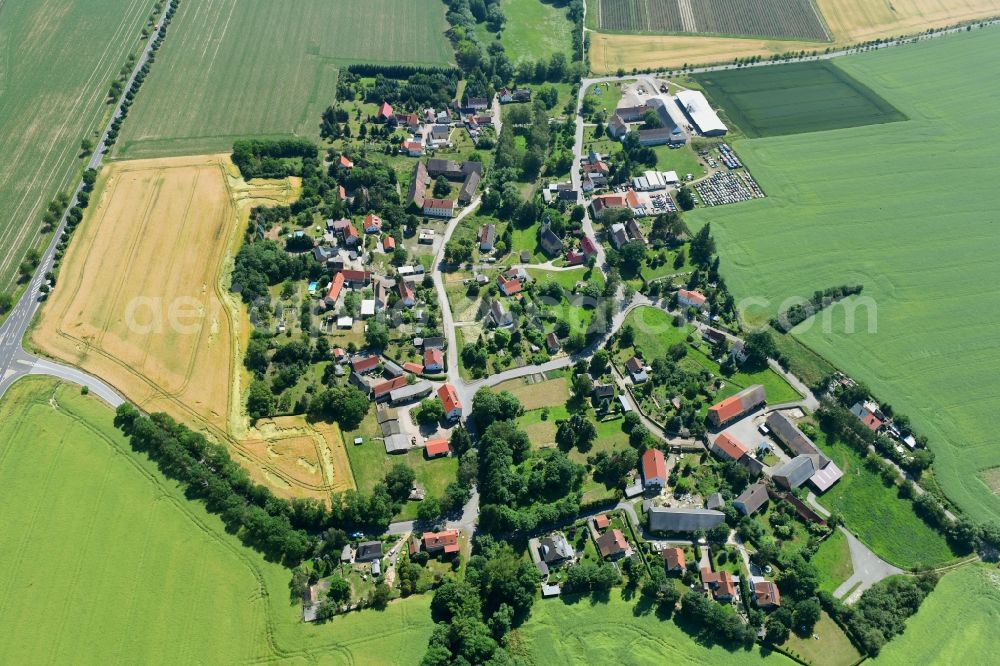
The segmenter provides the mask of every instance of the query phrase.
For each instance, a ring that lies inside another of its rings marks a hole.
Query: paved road
[[[847,537],[852,564],[853,574],[833,592],[834,596],[849,604],[856,602],[863,592],[886,577],[905,572],[881,559],[844,527],[837,528]],[[821,515],[828,517],[831,513],[820,504],[816,496],[811,491],[806,498],[807,503]],[[857,589],[851,592],[856,585]]]
[[[882,560],[845,528],[841,525],[838,529],[847,537],[854,574],[834,591],[833,595],[848,604],[854,603],[860,597],[863,592],[871,587],[876,583],[890,576],[903,573],[902,570]]]
[[[88,387],[95,394],[115,407],[123,402],[122,397],[109,385],[95,377],[75,368],[39,358],[23,349],[22,342],[35,315],[43,302],[39,289],[43,285],[45,273],[51,270],[56,247],[66,226],[69,209],[75,206],[83,185],[82,180],[75,190],[69,206],[61,219],[29,285],[0,328],[0,398],[17,379],[32,374],[47,375]],[[103,130],[94,152],[88,162],[88,168],[100,169],[108,149],[107,138],[112,124],[121,114],[120,106],[125,94],[131,87],[139,71],[145,64],[152,50],[153,43],[166,26],[150,36],[141,56],[123,89],[125,91],[116,103],[115,112]]]

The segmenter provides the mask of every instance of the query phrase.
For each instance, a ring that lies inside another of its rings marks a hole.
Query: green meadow
[[[93,138],[112,108],[104,102],[111,83],[125,63],[128,53],[139,51],[141,31],[153,8],[154,0],[22,0],[0,4],[0,151],[5,156],[0,165],[0,271],[0,294],[13,289],[20,264],[30,249],[40,248],[44,239],[40,234],[41,218],[49,202],[59,193],[70,190],[84,169],[84,159],[77,159],[83,138]]]
[[[765,67],[742,70],[727,70],[693,75],[714,103],[724,108],[729,120],[734,121],[747,137],[755,138],[836,129],[905,120],[905,116],[874,92],[831,61],[815,61],[784,65],[780,67]]]
[[[792,660],[774,651],[766,656],[758,649],[731,651],[719,646],[707,646],[694,640],[670,619],[660,620],[653,609],[640,608],[635,601],[624,601],[620,589],[614,589],[606,601],[575,597],[539,600],[533,607],[529,619],[514,635],[514,650],[527,656],[536,664],[632,664],[637,665],[670,664],[697,664],[708,666],[767,664],[795,664]]]
[[[914,664],[982,664],[995,663],[997,646],[996,628],[1000,622],[1000,576],[995,567],[974,564],[946,574],[939,582],[936,588],[924,601],[916,615],[909,619],[904,633],[887,644],[872,663],[881,666],[908,666]]]
[[[214,2],[182,2],[168,37],[119,137],[117,155],[130,158],[199,153],[229,150],[234,139],[245,135],[318,137],[321,113],[335,98],[339,67],[355,62],[443,66],[454,62],[451,47],[446,37],[445,6],[438,0],[300,0],[290,12],[287,5],[266,0],[218,0]]]
[[[922,565],[939,565],[955,557],[944,537],[930,527],[916,514],[910,501],[899,497],[896,487],[887,487],[878,475],[865,466],[863,458],[853,449],[841,442],[830,442],[822,431],[815,441],[844,473],[843,478],[818,498],[821,505],[831,511],[838,511],[844,516],[846,527],[880,557],[902,569]]]
[[[867,383],[879,398],[910,417],[917,432],[927,436],[936,455],[935,474],[950,499],[975,519],[1000,519],[1000,498],[987,481],[999,478],[988,473],[1000,464],[993,423],[1000,401],[1000,335],[1000,308],[995,306],[1000,295],[1000,225],[993,223],[1000,200],[1000,140],[993,128],[1000,126],[1000,110],[992,81],[998,73],[994,56],[1000,46],[1000,29],[977,29],[952,37],[839,59],[837,65],[904,113],[910,121],[735,142],[735,148],[769,196],[763,200],[696,211],[687,217],[696,228],[710,221],[721,254],[723,274],[736,299],[765,299],[745,312],[748,320],[757,322],[777,311],[788,298],[808,297],[816,290],[848,283],[862,283],[864,293],[799,326],[793,333],[803,343],[852,376]]]
[[[548,61],[554,53],[563,53],[570,61],[573,25],[567,18],[566,0],[501,0],[501,5],[506,21],[500,35],[500,41],[511,61],[515,63],[521,60]],[[485,23],[477,24],[477,31],[485,46],[496,39],[496,34],[489,32]]]
[[[78,388],[37,377],[17,382],[0,403],[0,485],[4,490],[0,521],[4,527],[0,551],[0,662],[11,664],[46,663],[102,664],[127,662],[177,664],[281,661],[287,663],[375,664],[418,663],[431,630],[428,595],[391,603],[385,612],[367,611],[340,617],[325,625],[304,625],[300,620],[300,607],[289,600],[290,571],[247,548],[198,502],[188,501],[175,483],[165,478],[146,457],[134,453],[112,423],[113,411],[95,398],[82,396]]]

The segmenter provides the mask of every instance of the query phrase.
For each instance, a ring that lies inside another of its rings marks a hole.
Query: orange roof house
[[[439,551],[449,554],[455,553],[459,551],[459,531],[455,529],[436,532],[424,533],[423,538],[424,548],[431,553]]]
[[[443,405],[446,419],[453,420],[461,418],[463,407],[456,390],[452,384],[447,383],[438,388],[438,395]]]
[[[629,550],[629,546],[620,529],[613,529],[606,532],[597,539],[596,543],[601,556],[605,558],[613,558],[622,556],[627,554]]]
[[[390,119],[394,117],[394,111],[392,106],[388,102],[383,102],[379,109],[378,116],[379,119],[386,120]]]
[[[353,169],[354,163],[343,154],[341,154],[339,158],[339,166],[346,169]]]
[[[757,384],[749,387],[709,408],[708,413],[709,422],[713,427],[718,427],[750,412],[766,402],[766,392],[762,385]]]
[[[776,584],[771,581],[759,581],[754,584],[754,592],[755,602],[758,607],[767,608],[780,606],[781,602],[780,593]]]
[[[396,243],[394,237],[390,235],[385,235],[383,239],[383,250],[388,252],[395,249]]]
[[[660,552],[667,571],[673,571],[684,570],[686,567],[686,557],[683,549],[678,547],[667,547]]]
[[[715,440],[710,449],[721,457],[737,461],[749,452],[745,444],[729,434],[724,432]]]
[[[425,455],[430,458],[447,455],[450,450],[448,440],[444,439],[427,440],[425,447]]]
[[[343,274],[338,272],[333,278],[330,283],[327,294],[325,298],[326,303],[331,306],[336,303],[341,293],[344,283],[344,278]]]
[[[662,452],[657,449],[650,448],[644,452],[641,461],[641,467],[644,484],[645,487],[657,486],[662,487],[666,485],[667,474],[666,470],[665,459]]]

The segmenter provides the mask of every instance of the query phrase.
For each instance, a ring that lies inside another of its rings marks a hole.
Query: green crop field
[[[111,108],[104,103],[109,86],[125,63],[127,54],[140,48],[140,32],[153,7],[153,0],[23,0],[0,4],[0,152],[5,156],[0,167],[0,210],[4,210],[0,227],[0,294],[13,289],[19,266],[29,249],[41,247],[41,218],[47,205],[60,192],[69,190],[84,168],[84,160],[77,158],[83,138],[93,137]]]
[[[667,0],[596,0],[588,5],[588,25],[592,24],[590,15],[596,12],[596,27],[607,32],[656,33],[685,33],[825,41],[829,36],[824,23],[812,0],[699,0],[695,1]]]
[[[995,567],[975,565],[962,568],[947,574],[940,580],[936,588],[925,600],[916,615],[908,620],[906,630],[883,648],[880,654],[872,663],[889,666],[909,666],[913,664],[982,664],[995,663],[997,645],[996,628],[1000,619],[1000,576]]]
[[[907,118],[876,93],[830,61],[787,64],[783,66],[721,71],[693,75],[714,103],[723,108],[727,117],[751,138],[810,132],[901,121]]]
[[[161,475],[147,458],[134,453],[112,423],[113,412],[97,399],[80,395],[79,388],[33,377],[16,383],[0,404],[0,486],[5,490],[0,512],[3,535],[0,548],[0,662],[11,664],[48,663],[100,664],[117,663],[231,663],[285,661],[361,664],[417,663],[430,634],[429,595],[391,603],[386,611],[354,613],[319,626],[301,624],[299,606],[289,603],[289,569],[266,561],[225,531],[222,522]]]
[[[445,6],[440,0],[299,0],[291,12],[286,5],[268,0],[216,0],[212,2],[182,2],[158,59],[121,132],[117,155],[130,158],[220,151],[229,149],[235,138],[250,135],[276,136],[292,134],[317,138],[321,112],[334,101],[339,67],[352,62],[396,63],[441,66],[454,61],[446,35]]]
[[[501,0],[501,5],[506,21],[501,32],[500,40],[512,62],[516,63],[521,60],[548,61],[554,53],[562,53],[571,59],[573,25],[568,19],[565,0]],[[495,38],[495,34],[489,33],[484,22],[477,26],[484,44],[488,45]]]
[[[633,601],[623,601],[620,590],[612,591],[607,601],[573,597],[542,600],[533,605],[529,619],[513,636],[514,645],[536,664],[600,664],[625,663],[639,666],[676,663],[709,665],[794,664],[791,660],[775,652],[764,656],[759,649],[730,651],[718,646],[710,647],[696,641],[678,627],[672,619],[660,620],[653,609],[640,607]]]
[[[847,283],[863,284],[865,292],[795,329],[792,334],[853,377],[863,381],[897,412],[909,415],[917,432],[927,436],[936,455],[935,476],[951,500],[975,519],[1000,519],[1000,499],[993,470],[1000,465],[993,424],[1000,405],[1000,309],[995,305],[1000,295],[1000,226],[992,222],[1000,201],[1000,136],[990,128],[1000,127],[1000,113],[985,65],[1000,48],[1000,29],[981,29],[943,39],[839,59],[839,65],[907,115],[910,121],[825,132],[735,142],[735,148],[769,196],[764,200],[695,211],[686,218],[695,228],[710,221],[721,254],[723,275],[737,300],[754,297],[767,300],[745,314],[756,321],[777,311],[787,297],[808,297],[816,290]]]

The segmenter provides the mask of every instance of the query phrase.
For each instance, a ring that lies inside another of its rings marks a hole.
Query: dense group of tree
[[[868,656],[875,656],[886,643],[905,629],[905,621],[917,612],[924,598],[936,587],[937,577],[933,572],[925,572],[913,577],[894,576],[881,581],[864,592],[856,604],[847,606],[831,596],[824,598],[828,610],[850,633],[856,645]]]
[[[518,428],[514,420],[523,410],[517,398],[508,392],[495,393],[484,387],[474,396],[471,417],[481,433],[478,442],[478,472],[481,509],[480,525],[485,531],[502,534],[530,532],[541,526],[558,523],[576,515],[580,507],[580,490],[585,470],[559,450],[532,453],[529,437]]]
[[[232,157],[234,163],[239,169],[244,179],[259,178],[282,178],[292,175],[301,175],[301,170],[289,161],[289,158],[316,158],[318,154],[318,147],[311,140],[295,138],[282,138],[280,139],[242,139],[234,142]]]
[[[270,240],[260,240],[256,242],[244,244],[237,253],[231,280],[232,289],[239,292],[244,302],[249,304],[268,296],[268,287],[280,284],[286,280],[317,279],[323,272],[322,267],[311,253],[292,255],[275,242]]]
[[[365,101],[377,104],[384,102],[399,106],[396,110],[397,115],[404,110],[419,111],[426,108],[443,109],[448,107],[455,96],[460,75],[457,70],[441,70],[432,72],[416,71],[404,77],[380,73],[376,74],[374,83],[366,87],[364,91]]]
[[[498,666],[514,663],[507,651],[507,636],[511,629],[521,625],[527,618],[533,605],[540,576],[538,571],[529,560],[518,556],[509,545],[486,536],[476,538],[464,580],[450,579],[437,589],[431,604],[431,611],[435,626],[422,662],[422,666],[450,666],[458,664],[478,664]]]

